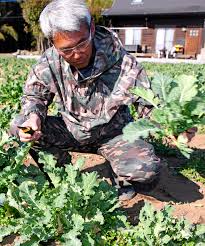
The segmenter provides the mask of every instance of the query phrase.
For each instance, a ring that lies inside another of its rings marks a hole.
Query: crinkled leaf
[[[65,169],[66,174],[67,172],[66,178],[67,182],[68,182],[72,185],[74,185],[76,182],[76,178],[78,174],[78,172],[75,168],[75,167],[71,165],[67,165]]]
[[[98,186],[99,185],[97,179],[98,176],[96,172],[91,172],[93,173],[83,173],[82,176],[82,182],[83,194],[85,199],[91,196],[95,193],[94,188]]]
[[[8,236],[12,234],[16,231],[16,227],[15,229],[16,226],[9,225],[7,226],[0,226],[0,242],[2,242],[4,237]]]
[[[91,219],[94,221],[99,222],[102,226],[104,223],[104,217],[101,211],[98,209],[96,215]]]
[[[82,246],[82,243],[78,238],[79,233],[74,230],[72,230],[67,233],[63,234],[62,238],[61,236],[62,240],[61,245],[68,246],[68,245],[77,246]]]
[[[39,152],[39,159],[38,161],[46,166],[51,168],[52,169],[56,167],[57,161],[52,154],[50,154],[43,152]]]
[[[74,166],[76,168],[74,169],[81,170],[85,163],[85,158],[81,157],[82,158],[78,158]]]
[[[6,143],[9,142],[9,136],[5,131],[1,131],[0,134],[0,146],[2,146]]]
[[[196,225],[197,230],[196,231],[196,235],[199,236],[204,236],[204,242],[205,240],[205,225],[204,224],[202,225]]]
[[[0,196],[0,206],[1,206],[5,203],[6,197],[7,196],[3,193],[1,193]]]
[[[188,159],[189,159],[191,154],[193,151],[193,150],[188,147],[187,144],[187,139],[185,139],[182,135],[179,135],[178,139],[177,137],[177,145],[176,145],[182,154],[183,155]]]
[[[59,186],[59,185],[63,178],[63,173],[62,175],[63,170],[62,168],[56,167],[57,161],[53,155],[48,153],[40,152],[39,155],[39,163],[45,164],[44,165],[44,170],[48,175],[51,181],[54,186],[55,187]]]
[[[156,73],[153,79],[151,84],[154,94],[159,96],[162,101],[166,102],[167,100],[167,95],[169,94],[171,87],[172,78],[169,77],[169,76],[161,74],[158,73],[157,75]]]
[[[58,193],[58,195],[53,201],[53,206],[56,208],[63,208],[67,202],[67,198],[66,196],[68,193],[68,186],[64,184],[62,184],[60,188],[61,189],[57,189]]]
[[[197,81],[196,77],[189,75],[179,75],[181,76],[177,77],[176,82],[178,83],[181,95],[180,96],[179,103],[183,104],[184,103],[192,100],[197,94],[197,88],[196,81]]]
[[[73,230],[77,231],[75,232],[79,232],[83,231],[84,228],[83,223],[84,225],[84,220],[82,216],[78,214],[73,214],[72,216],[73,226],[74,224]]]
[[[19,194],[23,200],[24,201],[29,205],[35,208],[35,207],[39,209],[39,207],[36,197],[37,199],[37,194],[38,192],[36,188],[36,182],[30,181],[27,181],[23,182],[19,187],[20,194],[19,192]]]
[[[153,124],[153,123],[146,119],[140,119],[135,122],[132,122],[128,124],[128,125],[123,128],[123,139],[132,143],[136,140],[140,139],[141,138],[147,138],[149,135],[150,134],[160,131],[160,129]]]
[[[152,105],[157,108],[159,106],[157,106],[159,103],[160,102],[158,97],[156,97],[151,89],[146,89],[142,87],[134,87],[136,88],[132,89],[132,93],[142,98],[148,102]]]
[[[169,235],[166,235],[162,237],[161,242],[163,245],[167,245],[172,239]]]

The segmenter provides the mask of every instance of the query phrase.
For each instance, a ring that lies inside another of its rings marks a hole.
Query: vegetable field
[[[153,85],[152,90],[144,90],[140,88],[133,89],[133,93],[152,105],[153,111],[150,119],[139,119],[134,106],[130,109],[136,121],[124,128],[124,137],[132,142],[139,138],[144,138],[155,146],[156,151],[162,160],[163,168],[161,182],[156,190],[152,193],[139,194],[129,203],[119,204],[116,190],[103,178],[98,175],[103,174],[107,166],[103,164],[97,166],[97,157],[92,158],[93,165],[89,165],[89,158],[84,161],[82,155],[72,164],[68,163],[65,167],[56,167],[56,160],[47,153],[40,152],[41,170],[32,162],[28,164],[28,154],[31,144],[21,144],[17,139],[9,137],[6,132],[10,121],[20,110],[20,98],[22,94],[22,86],[32,65],[35,61],[31,60],[0,59],[0,65],[0,204],[0,245],[31,246],[44,245],[91,246],[156,246],[171,245],[188,246],[205,246],[205,154],[203,149],[197,149],[188,144],[182,133],[192,127],[198,127],[203,134],[205,121],[205,65],[171,65],[143,64]],[[197,221],[190,220],[196,214],[200,215]],[[186,210],[192,212],[187,216]],[[51,112],[56,111],[52,107]],[[175,215],[185,215],[183,217]]]

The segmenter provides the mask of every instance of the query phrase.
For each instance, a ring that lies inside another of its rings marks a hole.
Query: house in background
[[[155,54],[162,50],[170,52],[174,46],[182,47],[181,52],[187,56],[196,57],[205,46],[205,0],[136,0],[115,0],[111,8],[103,12],[103,14],[108,20],[110,27],[117,31],[120,38],[123,44],[129,51],[149,53]]]

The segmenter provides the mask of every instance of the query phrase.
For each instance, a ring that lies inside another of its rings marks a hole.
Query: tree
[[[87,3],[89,7],[91,13],[94,18],[96,23],[99,24],[103,24],[103,18],[101,14],[103,10],[104,10],[111,7],[111,6],[113,2],[113,0],[86,0]]]
[[[45,47],[44,42],[44,38],[43,33],[42,33],[40,28],[39,21],[40,14],[45,6],[51,1],[49,0],[25,0],[20,4],[22,9],[23,15],[23,17],[28,24],[28,31],[31,31],[36,41],[38,51],[41,52],[43,51]]]
[[[7,36],[11,36],[12,37],[17,41],[18,39],[18,35],[17,33],[12,26],[9,26],[8,24],[4,24],[0,26],[0,41],[5,41]]]
[[[37,43],[37,50],[40,52],[44,50],[44,40],[45,40],[42,33],[40,29],[39,21],[39,17],[41,12],[43,9],[51,0],[23,0],[20,5],[21,5],[22,10],[24,19],[28,24],[28,31],[31,31]],[[101,14],[104,9],[109,8],[112,4],[113,0],[86,0],[92,15],[97,23],[103,24],[103,18]]]

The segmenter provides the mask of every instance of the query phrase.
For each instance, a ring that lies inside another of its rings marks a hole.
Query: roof
[[[103,12],[104,17],[105,16],[115,16],[122,15],[126,16],[131,15],[151,15],[172,14],[195,14],[204,13],[205,15],[205,0],[115,0],[111,8]]]
[[[0,0],[0,3],[5,2],[17,2],[17,0]]]
[[[0,0],[0,3],[5,2],[17,2],[17,0]]]

